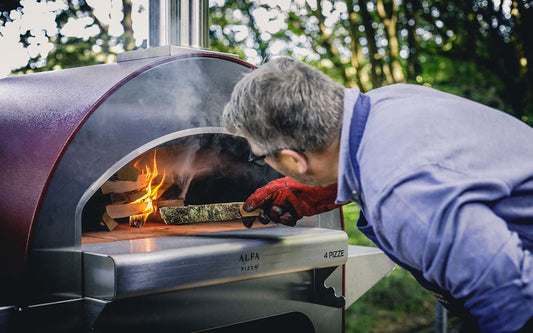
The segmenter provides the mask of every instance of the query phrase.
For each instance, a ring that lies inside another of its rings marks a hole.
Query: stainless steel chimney
[[[148,48],[129,51],[117,54],[117,61],[120,62],[139,59],[163,56],[169,56],[193,52],[200,50],[208,50],[209,42],[208,36],[209,26],[209,5],[208,0],[149,0],[149,27]]]
[[[208,18],[208,0],[150,0],[149,7],[149,24],[150,28],[149,37],[149,46],[154,47],[168,45],[183,46],[197,48],[208,48],[208,31],[209,27]]]

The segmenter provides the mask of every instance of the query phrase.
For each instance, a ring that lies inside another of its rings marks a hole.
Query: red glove
[[[259,217],[244,220],[244,225],[249,228],[253,223],[256,220],[263,224],[267,224],[271,220],[277,223],[281,223],[285,225],[294,226],[298,220],[304,216],[311,216],[338,208],[341,206],[334,203],[337,193],[337,183],[324,187],[317,187],[300,184],[288,177],[273,180],[273,181],[258,189],[244,202],[243,209],[246,211],[252,211],[258,208],[262,208],[264,213]]]

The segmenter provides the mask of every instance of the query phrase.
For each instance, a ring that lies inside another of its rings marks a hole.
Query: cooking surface
[[[242,221],[236,221],[213,222],[207,223],[198,223],[186,225],[168,225],[158,222],[147,222],[143,228],[134,228],[129,226],[129,224],[120,224],[112,231],[107,231],[87,232],[82,235],[82,244],[89,244],[118,241],[138,239],[155,237],[176,236],[181,236],[202,233],[208,233],[218,231],[224,231],[239,230],[244,228]],[[263,225],[256,223],[253,228],[271,227],[274,225]]]

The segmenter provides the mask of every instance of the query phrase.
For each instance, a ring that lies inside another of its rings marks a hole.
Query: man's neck
[[[335,141],[328,147],[324,150],[319,152],[309,152],[306,154],[308,158],[312,160],[312,163],[309,163],[311,169],[309,170],[311,174],[315,175],[319,175],[319,180],[322,186],[326,186],[337,182],[338,172],[339,151],[340,143],[340,137],[337,137]]]

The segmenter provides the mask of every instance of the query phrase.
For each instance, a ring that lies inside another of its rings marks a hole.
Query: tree
[[[253,41],[252,45],[261,46],[259,57],[263,60],[273,55],[280,54],[294,56],[317,66],[346,86],[355,87],[367,90],[386,84],[405,82],[405,75],[401,64],[400,49],[397,28],[400,9],[396,1],[389,0],[367,1],[348,0],[344,1],[293,1],[272,6],[256,1],[243,13],[243,19],[225,26],[215,38],[225,40],[227,44],[236,44],[233,26],[241,30],[244,24],[248,29],[248,38]],[[277,30],[266,31],[257,26],[251,27],[260,15],[270,17],[270,21],[282,21]],[[224,5],[215,8],[219,13],[231,2],[234,8],[240,8],[235,1],[227,1]],[[284,42],[283,49],[279,47],[280,40]]]
[[[231,49],[247,55],[254,52],[248,49],[260,50],[255,55],[259,62],[275,55],[287,55],[299,58],[321,69],[344,85],[359,88],[363,91],[398,82],[414,82],[433,86],[439,89],[455,93],[504,110],[529,123],[533,124],[533,8],[533,0],[498,1],[462,0],[427,0],[422,2],[411,0],[300,0],[272,5],[266,0],[249,2],[233,0],[214,7],[220,21],[215,21],[214,37],[216,41],[211,45],[231,45]],[[260,15],[282,22],[275,31],[268,31],[257,24]],[[230,20],[223,19],[231,15],[230,11],[246,8]],[[248,37],[243,40],[242,31],[247,28]],[[280,47],[280,40],[285,43]]]
[[[533,1],[513,1],[506,7],[505,2],[499,3],[492,1],[472,1],[468,2],[454,1],[435,1],[432,8],[440,13],[439,18],[441,24],[435,28],[443,40],[442,47],[425,48],[429,54],[450,60],[465,67],[475,68],[476,73],[471,70],[470,74],[476,76],[477,82],[472,82],[464,90],[467,97],[479,87],[485,86],[485,91],[477,94],[487,94],[486,89],[498,87],[496,96],[507,111],[526,121],[530,121],[533,114],[533,88],[531,78],[533,71],[532,53],[533,39],[526,31],[533,31]],[[468,83],[469,77],[464,77]],[[488,81],[491,87],[487,86]]]
[[[111,35],[109,31],[110,23],[105,23],[96,15],[93,7],[83,0],[69,0],[54,8],[56,30],[46,31],[46,38],[53,44],[53,48],[48,54],[39,54],[30,58],[26,66],[19,69],[14,73],[26,73],[81,66],[115,61],[117,53],[136,48],[132,25],[132,4],[130,0],[111,1],[112,5],[121,5],[123,15],[120,23],[124,32],[118,36]],[[23,14],[26,8],[17,1],[9,1],[0,8],[2,13],[2,23],[12,22],[13,18]],[[64,28],[74,21],[84,21],[86,30],[92,29],[98,31],[89,36],[79,37],[68,35],[63,32]],[[32,38],[36,38],[34,30],[21,31],[20,40],[24,46],[28,47],[31,43]]]

